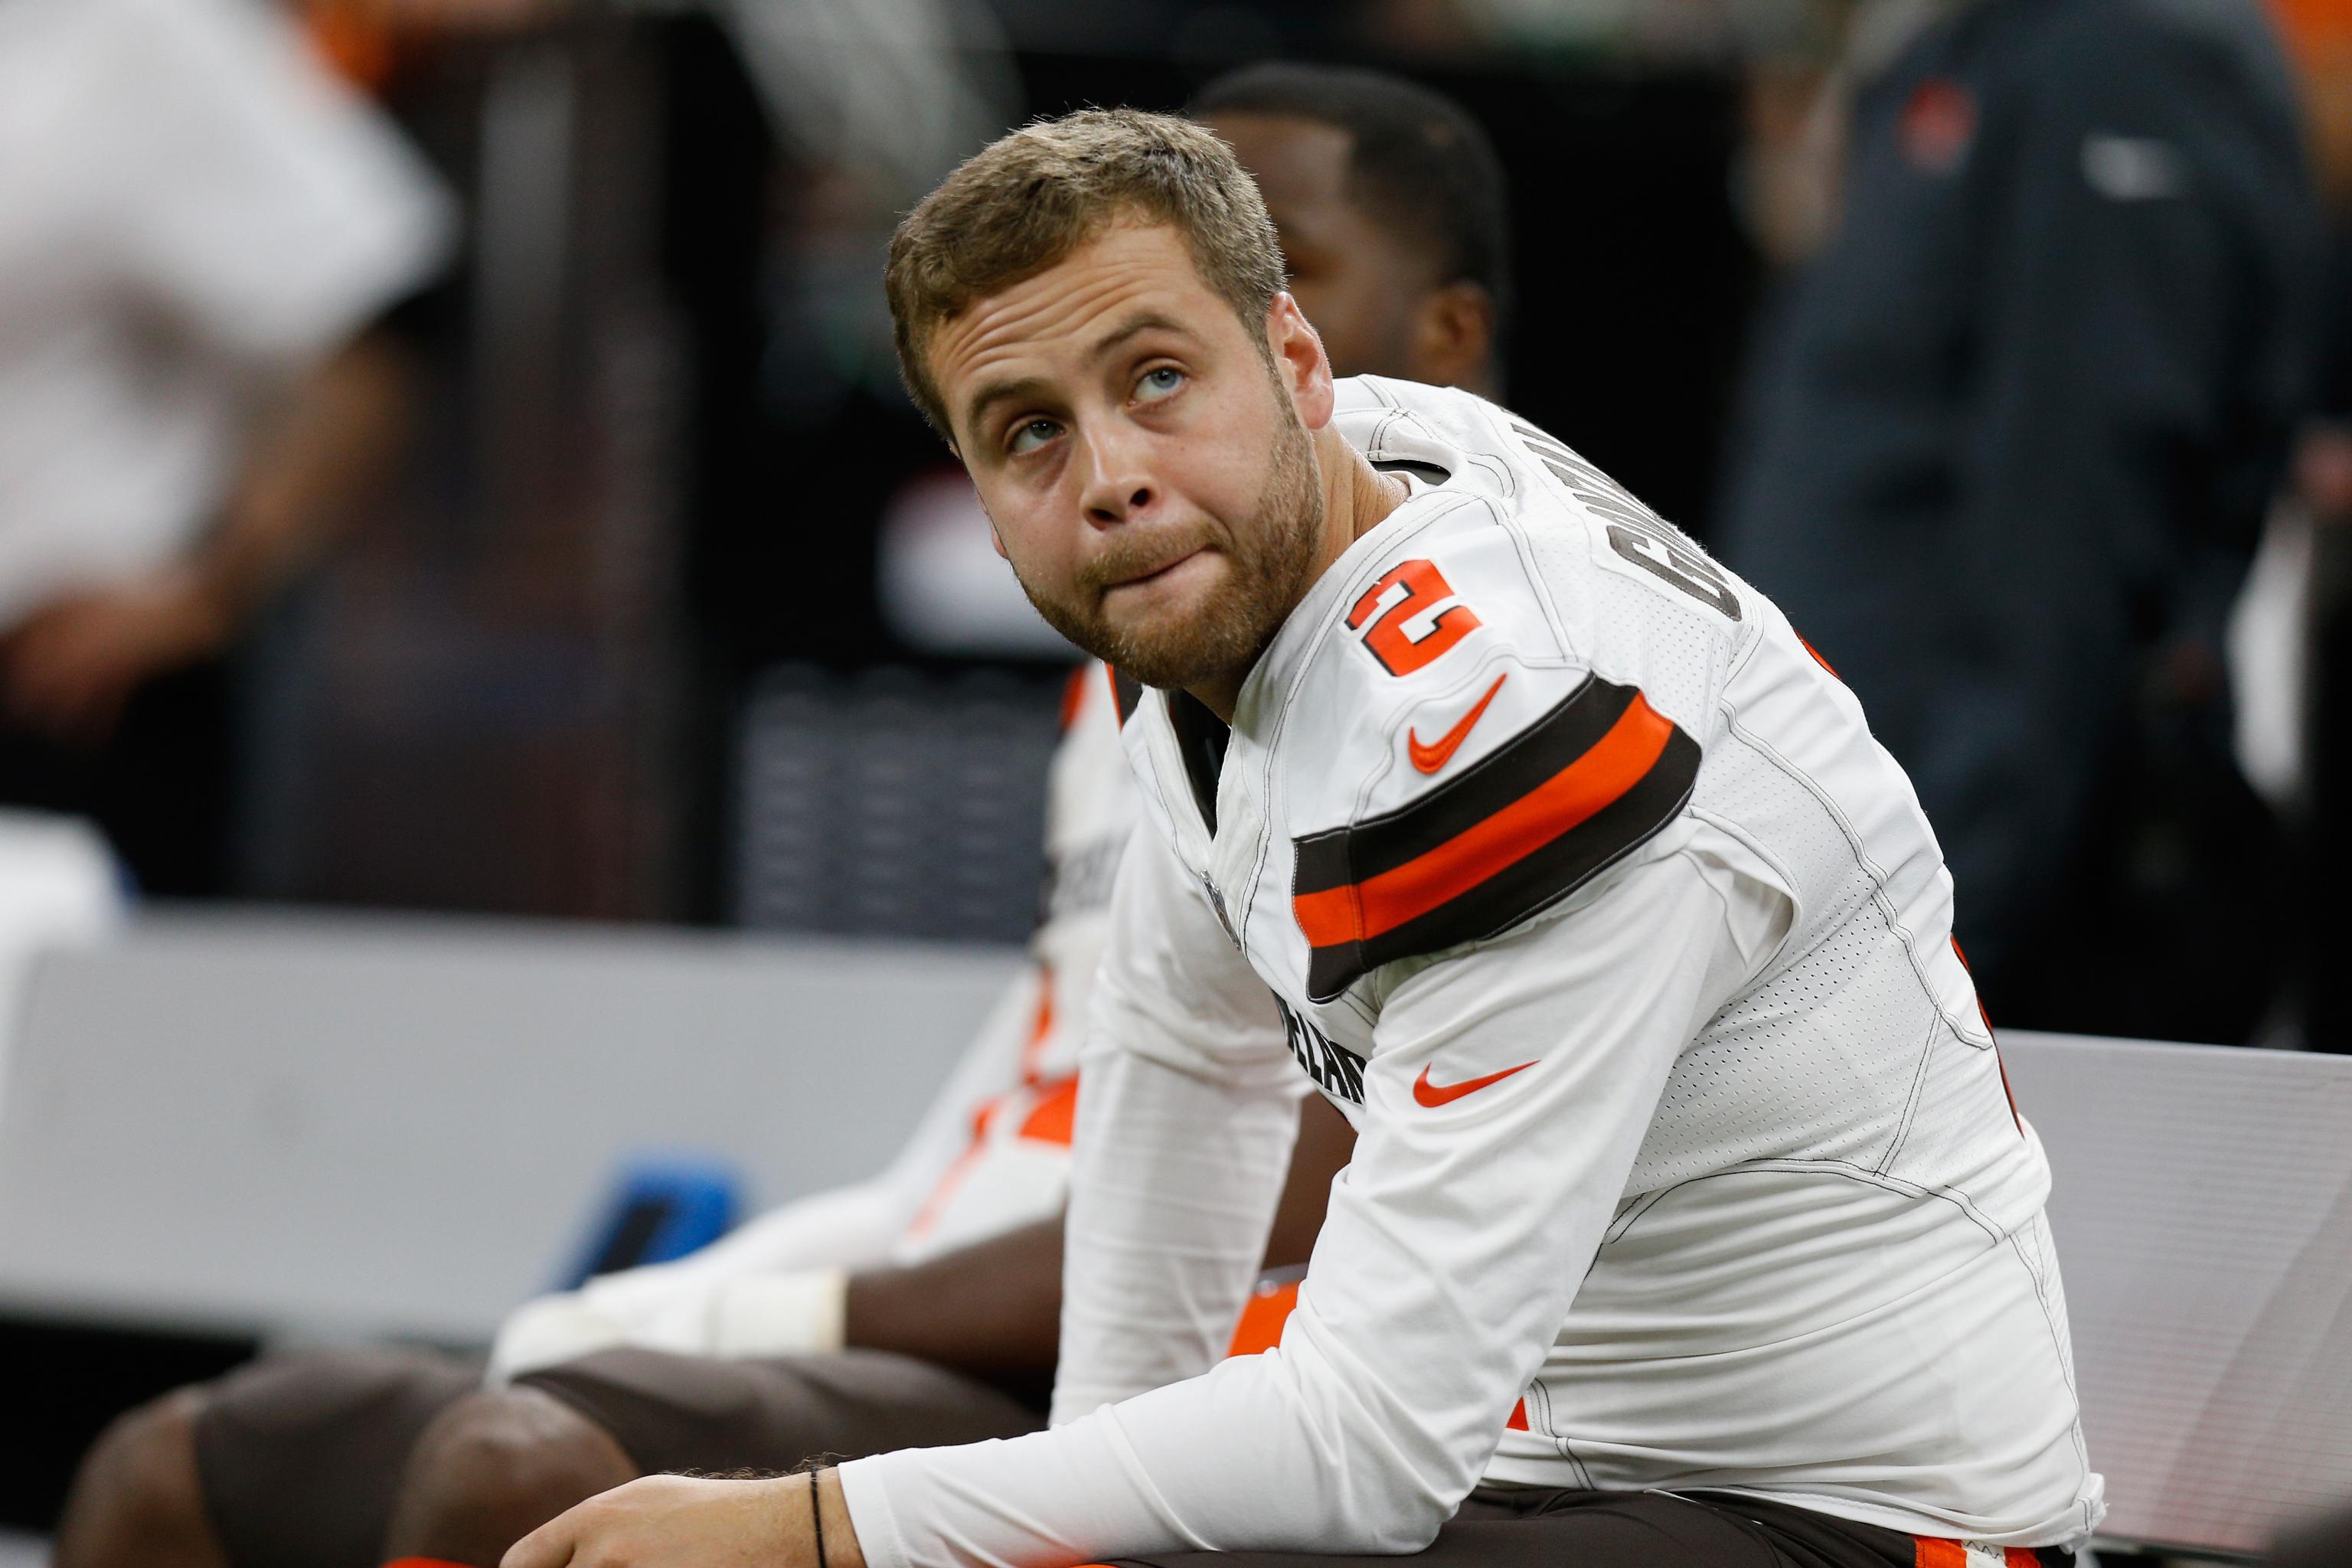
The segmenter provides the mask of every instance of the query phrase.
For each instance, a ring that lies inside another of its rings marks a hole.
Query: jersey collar
[[[1461,482],[1464,460],[1459,451],[1436,437],[1392,405],[1381,405],[1366,412],[1342,410],[1341,431],[1351,446],[1376,462],[1411,462],[1403,473],[1410,493],[1389,516],[1360,537],[1319,576],[1278,630],[1244,680],[1236,698],[1233,729],[1264,745],[1272,743],[1272,726],[1287,700],[1288,693],[1328,628],[1370,567],[1384,557],[1395,542],[1470,497],[1469,488]],[[1453,482],[1433,484],[1426,469],[1454,475]],[[1374,378],[1358,378],[1358,385],[1376,385]]]

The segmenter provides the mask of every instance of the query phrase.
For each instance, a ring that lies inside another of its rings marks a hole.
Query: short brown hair
[[[891,241],[885,279],[902,376],[915,402],[940,434],[953,441],[951,423],[923,357],[932,332],[977,300],[1055,266],[1124,216],[1171,226],[1182,237],[1203,279],[1256,332],[1286,279],[1279,243],[1260,194],[1224,142],[1196,123],[1171,116],[1125,110],[1087,110],[1027,125],[999,139],[961,164],[899,224]]]

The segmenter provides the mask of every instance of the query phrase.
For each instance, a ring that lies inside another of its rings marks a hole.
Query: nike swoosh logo
[[[1476,724],[1507,677],[1507,671],[1501,674],[1472,708],[1433,744],[1423,744],[1413,731],[1409,731],[1409,755],[1413,767],[1425,773],[1433,773],[1444,767]]]
[[[1413,1098],[1419,1105],[1433,1109],[1449,1103],[1537,1065],[1534,1060],[1503,1070],[1448,1086],[1437,1086],[1431,1081],[1429,1068],[1425,1067],[1413,1085]]]

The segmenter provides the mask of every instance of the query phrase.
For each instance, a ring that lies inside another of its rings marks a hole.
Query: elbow
[[[1304,1550],[1325,1553],[1358,1555],[1400,1556],[1415,1554],[1430,1547],[1454,1510],[1416,1487],[1411,1495],[1388,1498],[1379,1509],[1354,1509]]]
[[[1469,1485],[1454,1489],[1433,1483],[1426,1466],[1408,1458],[1411,1449],[1384,1444],[1374,1452],[1360,1447],[1346,1455],[1326,1452],[1327,1468],[1314,1490],[1327,1500],[1306,1533],[1311,1538],[1293,1542],[1297,1550],[1316,1552],[1375,1556],[1409,1555],[1426,1550],[1454,1515]]]
[[[1415,1489],[1412,1496],[1405,1500],[1391,1525],[1391,1538],[1397,1543],[1389,1550],[1402,1553],[1418,1552],[1430,1546],[1458,1508],[1460,1499],[1447,1501],[1423,1489]]]
[[[1227,1363],[1218,1373],[1262,1380],[1277,1398],[1260,1409],[1254,1426],[1271,1441],[1262,1469],[1274,1518],[1288,1515],[1276,1531],[1284,1540],[1255,1539],[1247,1544],[1328,1554],[1411,1555],[1429,1547],[1476,1483],[1492,1446],[1455,1428],[1444,1410],[1429,1413],[1368,1369],[1342,1375],[1322,1346],[1309,1302],[1287,1324],[1284,1344],[1244,1371],[1240,1363]]]

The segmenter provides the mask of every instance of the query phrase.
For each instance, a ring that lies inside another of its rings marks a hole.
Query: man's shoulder
[[[1378,465],[1412,458],[1419,446],[1474,451],[1492,444],[1500,437],[1500,409],[1469,391],[1364,374],[1335,381],[1334,424],[1342,436]],[[1450,468],[1442,452],[1433,452],[1439,469]]]
[[[1365,377],[1349,383],[1344,433],[1374,466],[1410,476],[1414,493],[1335,563],[1271,651],[1250,726],[1278,739],[1294,811],[1312,801],[1316,816],[1357,817],[1397,805],[1476,767],[1522,736],[1550,733],[1563,713],[1614,712],[1628,691],[1694,733],[1703,727],[1723,672],[1758,626],[1755,595],[1586,458],[1520,418],[1468,395]]]
[[[1494,935],[1555,904],[1647,842],[1679,814],[1692,795],[1701,759],[1700,738],[1647,694],[1638,667],[1600,667],[1569,630],[1539,569],[1489,501],[1444,502],[1440,492],[1412,503],[1428,516],[1358,560],[1313,651],[1273,713],[1250,716],[1274,740],[1274,783],[1293,868],[1293,905],[1310,942],[1312,994],[1329,996],[1377,964]]]
[[[1724,626],[1738,625],[1754,591],[1742,589],[1686,532],[1665,520],[1592,459],[1525,416],[1465,392],[1367,376],[1339,383],[1335,427],[1376,469],[1406,478],[1416,489],[1407,515],[1376,531],[1387,539],[1422,531],[1441,516],[1449,521],[1432,536],[1466,545],[1485,527],[1507,536],[1536,577],[1535,592],[1557,598],[1578,579],[1598,574],[1635,582],[1657,599],[1650,605],[1635,595],[1628,605],[1671,617],[1698,608]]]

